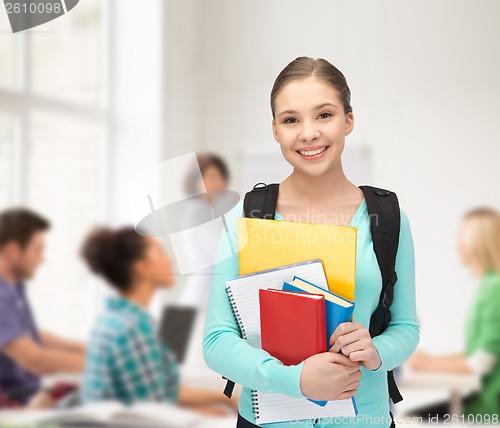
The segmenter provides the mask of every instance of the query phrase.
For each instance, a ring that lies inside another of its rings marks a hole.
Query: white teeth
[[[320,153],[327,149],[326,145],[325,147],[323,147],[323,148],[311,151],[300,151],[299,149],[299,153],[305,156],[312,156]]]

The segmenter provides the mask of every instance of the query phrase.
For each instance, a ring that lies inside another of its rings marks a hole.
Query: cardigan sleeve
[[[415,275],[415,258],[413,240],[410,225],[406,212],[400,208],[401,218],[399,243],[395,269],[397,273],[398,280],[394,288],[393,302],[390,308],[391,312],[391,322],[385,331],[372,339],[382,361],[381,366],[373,371],[389,371],[400,365],[412,355],[416,348],[419,341],[419,325],[417,317],[416,304]]]
[[[243,201],[240,201],[226,216],[228,231],[221,234],[217,248],[216,264],[214,269],[204,329],[203,346],[203,357],[208,366],[216,372],[233,381],[246,387],[264,392],[281,393],[293,398],[306,398],[302,393],[300,387],[300,377],[304,361],[297,365],[287,366],[264,350],[252,347],[246,340],[241,337],[241,333],[232,310],[225,287],[225,281],[230,278],[239,276],[239,264],[237,250],[236,218],[242,216]]]

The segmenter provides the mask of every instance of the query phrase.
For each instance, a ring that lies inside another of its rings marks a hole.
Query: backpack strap
[[[252,190],[246,193],[243,206],[244,217],[267,219],[274,219],[279,188],[279,183],[266,184],[264,183],[257,183]]]
[[[257,183],[253,188],[253,189],[245,194],[243,209],[244,217],[267,219],[274,219],[277,201],[279,187],[279,183],[266,184],[264,183]],[[230,399],[236,383],[223,376],[222,375],[223,379],[227,380],[224,393]]]
[[[388,326],[391,320],[391,314],[390,309],[393,299],[394,287],[398,279],[395,270],[395,264],[399,241],[400,223],[400,210],[397,196],[394,192],[370,186],[360,186],[365,196],[368,209],[373,245],[382,276],[382,287],[378,305],[371,317],[369,330],[372,338],[382,333]],[[388,373],[388,380],[389,394],[394,404],[403,399],[395,381],[393,372],[391,369]]]

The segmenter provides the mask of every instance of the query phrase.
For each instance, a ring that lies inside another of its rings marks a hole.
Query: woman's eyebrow
[[[337,105],[329,102],[327,102],[322,104],[321,104],[316,107],[316,109],[320,109],[326,106],[330,106],[336,108],[337,108]]]
[[[316,110],[320,109],[326,106],[330,106],[336,108],[337,108],[337,105],[329,102],[325,102],[327,103],[323,103],[315,107],[315,111]],[[279,117],[285,114],[298,114],[298,112],[294,110],[286,110],[284,111],[279,113],[278,116]]]
[[[286,114],[297,114],[297,112],[293,110],[286,110],[282,112],[280,112],[277,116],[279,117]]]

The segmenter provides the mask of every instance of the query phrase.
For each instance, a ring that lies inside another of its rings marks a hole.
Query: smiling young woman
[[[286,66],[278,76],[271,91],[272,131],[285,160],[293,166],[293,172],[280,183],[275,219],[354,226],[358,229],[357,239],[355,301],[354,322],[342,323],[332,335],[330,351],[312,356],[295,366],[286,366],[263,350],[254,348],[242,339],[225,290],[225,279],[239,275],[238,255],[231,252],[231,248],[237,248],[236,218],[243,216],[243,200],[227,214],[228,234],[220,239],[217,260],[224,260],[215,267],[205,327],[203,350],[205,360],[210,367],[225,377],[243,385],[237,427],[256,427],[252,406],[251,390],[280,393],[293,397],[320,400],[337,400],[355,396],[358,409],[358,418],[337,420],[333,417],[314,420],[313,427],[335,426],[380,427],[393,427],[390,414],[387,373],[404,362],[414,352],[419,340],[419,327],[416,315],[414,250],[408,217],[402,209],[396,268],[398,279],[391,308],[392,319],[386,331],[372,339],[369,330],[370,318],[378,304],[381,291],[381,274],[373,246],[367,204],[362,190],[345,177],[341,160],[346,138],[354,128],[354,117],[350,101],[350,91],[344,76],[335,66],[323,59],[299,57]],[[267,428],[286,428],[297,425],[296,421],[266,424]]]
[[[277,211],[287,220],[293,220],[299,216],[307,221],[348,225],[364,198],[362,191],[347,179],[343,171],[341,157],[345,144],[345,137],[350,134],[354,126],[354,117],[350,103],[350,91],[342,74],[328,62],[322,59],[298,58],[286,67],[277,78],[271,93],[271,109],[273,117],[272,123],[274,138],[280,146],[283,156],[294,168],[294,172],[281,183],[277,207]],[[307,209],[309,216],[304,217],[303,209]]]

